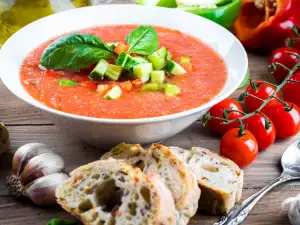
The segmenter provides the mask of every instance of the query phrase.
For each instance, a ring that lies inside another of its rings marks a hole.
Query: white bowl
[[[110,146],[122,142],[140,143],[142,144],[156,142],[170,137],[178,133],[186,128],[202,116],[214,105],[230,95],[239,87],[245,76],[248,65],[248,61],[246,53],[243,47],[240,43],[229,31],[214,23],[204,18],[189,13],[176,10],[158,7],[130,5],[101,5],[76,9],[49,16],[32,23],[28,25],[13,35],[3,46],[0,52],[0,60],[1,76],[2,80],[8,89],[18,97],[24,101],[42,110],[49,119],[55,124],[69,133],[75,135],[85,142],[98,146]],[[193,36],[199,39],[215,50],[224,58],[228,71],[228,78],[222,91],[209,102],[199,107],[186,111],[165,116],[139,119],[111,119],[93,118],[66,113],[52,109],[48,107],[31,97],[25,90],[21,84],[19,77],[19,71],[23,61],[28,54],[35,48],[44,42],[55,36],[68,32],[89,27],[114,24],[148,24],[171,28]]]

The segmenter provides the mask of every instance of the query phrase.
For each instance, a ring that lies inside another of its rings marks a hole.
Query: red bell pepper
[[[234,30],[236,35],[245,47],[254,48],[268,48],[273,49],[284,45],[285,40],[292,35],[292,28],[296,25],[300,25],[300,0],[243,0],[241,11],[239,16],[234,26]]]

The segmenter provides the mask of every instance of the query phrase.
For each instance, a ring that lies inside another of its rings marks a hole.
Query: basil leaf
[[[128,52],[135,53],[143,55],[148,55],[152,54],[155,50],[157,50],[159,44],[158,40],[158,36],[156,30],[151,26],[139,26],[139,27],[132,31],[126,38],[126,42],[128,43],[129,47],[129,48]]]
[[[112,48],[106,45],[101,39],[96,36],[89,34],[72,34],[65,36],[58,39],[44,50],[40,62],[41,65],[49,69],[71,69],[69,68],[77,69],[87,67],[92,64],[97,63],[100,59],[104,59],[111,58],[113,54]]]
[[[49,221],[47,225],[78,225],[81,224],[77,221],[74,221],[61,219],[53,219]]]

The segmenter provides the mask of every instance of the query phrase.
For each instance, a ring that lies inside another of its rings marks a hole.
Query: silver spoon
[[[214,225],[238,225],[242,223],[246,218],[249,213],[257,202],[269,191],[278,185],[284,183],[288,181],[296,180],[300,180],[300,138],[288,147],[282,156],[281,160],[281,164],[283,168],[283,173],[260,191],[254,194],[245,200],[241,203],[236,205],[224,216],[222,216],[219,222],[214,223]]]

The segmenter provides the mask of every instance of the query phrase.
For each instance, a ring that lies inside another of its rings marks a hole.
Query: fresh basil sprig
[[[59,219],[55,218],[55,219],[50,220],[48,224],[46,225],[80,225],[80,222],[76,221],[69,220]]]
[[[44,50],[40,62],[40,64],[48,69],[52,69],[56,70],[61,69],[77,69],[87,67],[94,63],[96,63],[101,59],[105,59],[112,58],[113,54],[113,49],[107,45],[98,37],[94,35],[88,34],[69,34],[71,35],[64,36],[58,39]]]
[[[149,55],[153,53],[157,49],[159,45],[158,36],[156,30],[151,26],[139,26],[139,27],[132,31],[126,38],[126,42],[128,43],[129,47],[128,52],[131,53],[135,53],[143,55]]]

